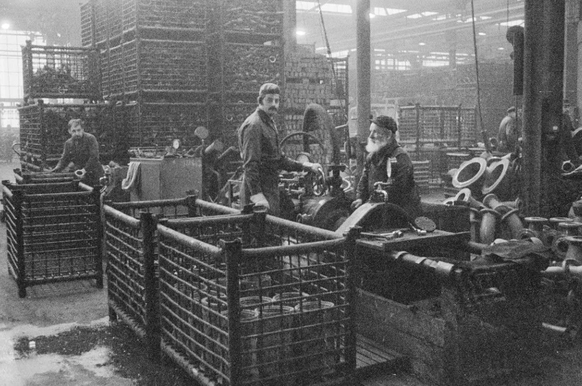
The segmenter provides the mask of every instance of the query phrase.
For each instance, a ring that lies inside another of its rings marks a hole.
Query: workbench
[[[437,229],[424,235],[418,235],[413,231],[404,231],[401,237],[392,238],[388,239],[368,237],[360,238],[356,241],[358,247],[363,248],[368,248],[372,250],[382,252],[398,250],[404,250],[409,251],[411,248],[415,250],[429,248],[449,248],[454,247],[458,248],[463,244],[470,240],[470,232],[449,232]],[[386,232],[381,230],[376,233],[381,234]]]

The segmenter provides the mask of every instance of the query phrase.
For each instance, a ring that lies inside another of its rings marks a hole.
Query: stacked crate
[[[324,109],[329,110],[332,100],[337,97],[334,92],[334,79],[331,64],[325,56],[310,53],[299,48],[297,52],[290,53],[286,56],[285,69],[285,88],[282,105],[282,114],[285,124],[281,126],[281,138],[293,133],[303,131],[303,118],[306,107],[312,102],[321,105]],[[310,153],[315,161],[325,164],[330,162],[331,148],[331,141],[329,132],[322,130],[317,130],[312,133],[319,141],[310,141]],[[288,156],[293,157],[304,150],[302,136],[296,136],[293,140],[288,142],[283,150]],[[316,143],[321,142],[323,147]]]
[[[247,116],[256,109],[258,91],[261,85],[268,82],[277,84],[283,89],[284,52],[283,47],[283,5],[282,0],[269,1],[263,0],[235,0],[231,1],[222,0],[213,2],[212,14],[208,36],[210,63],[209,82],[211,86],[209,98],[210,106],[210,126],[216,129],[217,136],[221,136],[228,146],[236,146],[235,132]]]
[[[21,161],[23,170],[40,170],[54,167],[62,155],[65,141],[71,137],[68,131],[68,123],[70,119],[83,119],[85,131],[95,135],[100,146],[100,162],[107,163],[113,159],[118,160],[118,154],[124,154],[123,137],[120,130],[124,122],[118,114],[121,106],[103,103],[83,104],[64,104],[44,103],[42,99],[33,104],[28,104],[19,108],[20,124],[20,145],[23,155]]]
[[[179,138],[184,146],[193,146],[199,142],[194,135],[195,127],[207,125],[206,101],[208,90],[208,73],[206,39],[206,27],[208,19],[208,5],[206,0],[184,2],[179,0],[160,1],[140,0],[93,0],[82,8],[82,25],[92,25],[93,31],[84,33],[83,44],[98,47],[101,56],[103,97],[114,102],[121,101],[131,107],[129,116],[128,131],[129,146],[168,146],[173,139]],[[91,31],[86,26],[83,31]]]
[[[89,48],[76,47],[41,46],[32,45],[30,39],[22,49],[24,97],[25,101],[37,98],[72,98],[94,100],[99,99],[99,67],[97,51]]]

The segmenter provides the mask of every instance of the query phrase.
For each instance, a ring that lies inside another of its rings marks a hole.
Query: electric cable
[[[487,137],[487,134],[483,124],[483,121],[481,107],[481,100],[479,68],[478,51],[477,44],[476,23],[474,7],[474,0],[471,0],[471,13],[472,19],[473,41],[474,46],[475,66],[476,79],[477,97],[477,101],[479,120],[483,140],[487,153],[491,153],[491,147]]]

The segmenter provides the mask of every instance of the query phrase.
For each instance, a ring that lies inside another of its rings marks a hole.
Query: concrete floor
[[[0,227],[0,386],[61,386],[100,385],[115,386],[138,385],[180,385],[193,384],[179,369],[162,364],[152,363],[147,360],[142,345],[124,325],[109,325],[107,303],[107,290],[96,288],[94,280],[67,282],[34,286],[27,288],[27,298],[19,299],[16,283],[8,273],[6,257],[6,226],[1,222]],[[19,164],[0,162],[0,179],[13,181],[13,170]]]
[[[195,384],[184,373],[167,363],[152,363],[147,360],[142,346],[131,332],[122,325],[109,325],[106,289],[97,289],[93,281],[82,281],[34,286],[27,289],[29,296],[20,300],[15,282],[8,274],[6,259],[6,248],[5,225],[0,223],[0,386],[54,386],[105,385],[110,386],[141,385],[178,386]],[[539,359],[539,365],[532,371],[507,378],[480,384],[491,386],[582,386],[582,348],[580,343],[558,343]],[[378,376],[378,384],[371,379],[364,384],[390,386],[424,386],[409,375]],[[0,176],[2,180],[13,179],[13,170],[18,164],[0,162]]]

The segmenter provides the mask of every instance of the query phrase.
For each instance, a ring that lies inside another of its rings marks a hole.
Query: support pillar
[[[358,0],[356,7],[357,53],[357,96],[358,132],[357,137],[358,143],[357,154],[357,169],[356,176],[358,180],[362,173],[365,157],[364,150],[368,135],[368,130],[370,125],[369,118],[371,107],[371,60],[370,37],[370,0]]]

